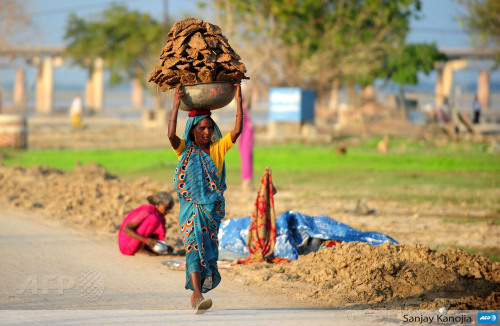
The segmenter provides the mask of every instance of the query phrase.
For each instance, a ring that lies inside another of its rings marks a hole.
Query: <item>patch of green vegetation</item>
[[[456,216],[454,217],[448,217],[443,219],[443,222],[447,223],[460,224],[472,224],[483,223],[485,222],[492,225],[500,225],[500,216],[496,216],[474,217],[460,216]]]
[[[7,158],[2,162],[7,166],[17,165],[27,167],[41,165],[46,165],[68,171],[73,170],[77,162],[84,164],[93,161],[105,167],[110,173],[114,174],[131,173],[141,171],[151,171],[164,169],[174,169],[177,163],[177,159],[173,151],[165,149],[160,150],[46,150],[24,151],[11,151],[7,152]]]
[[[374,137],[365,141],[357,140],[358,145],[348,146],[347,154],[340,156],[336,154],[335,145],[317,145],[295,144],[256,146],[254,150],[254,183],[258,183],[267,165],[272,168],[274,183],[280,188],[306,188],[313,193],[317,189],[324,189],[339,198],[358,199],[362,196],[367,198],[408,202],[464,203],[482,207],[498,206],[498,186],[500,182],[500,154],[485,152],[482,144],[454,143],[441,146],[425,141],[411,138],[391,138],[391,151],[385,156],[376,151],[375,144],[382,138]],[[25,167],[39,165],[46,165],[65,170],[72,170],[78,160],[83,164],[93,161],[105,167],[110,173],[126,179],[148,177],[161,182],[170,183],[177,163],[177,157],[170,148],[156,150],[60,150],[8,151],[2,163],[8,166],[18,165]],[[226,158],[226,180],[229,186],[240,185],[240,159],[236,146],[228,152]]]
[[[482,255],[486,257],[493,262],[499,262],[500,260],[500,249],[484,250],[478,250],[470,248],[466,248],[461,246],[451,245],[440,245],[433,249],[439,252],[441,252],[447,249],[448,248],[452,248],[461,250],[470,254],[475,254]]]

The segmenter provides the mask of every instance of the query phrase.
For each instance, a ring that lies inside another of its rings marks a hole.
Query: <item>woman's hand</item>
[[[185,92],[181,88],[182,85],[179,83],[176,87],[175,91],[174,92],[174,103],[180,103],[181,97],[182,99],[185,95]]]
[[[156,244],[156,240],[152,238],[147,238],[144,242],[144,244],[148,246],[151,249],[153,249]]]
[[[241,90],[241,82],[239,83],[235,83],[234,85],[236,88],[235,99],[236,97],[237,103],[241,103],[242,99]]]

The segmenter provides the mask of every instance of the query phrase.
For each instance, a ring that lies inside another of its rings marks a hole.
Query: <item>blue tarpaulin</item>
[[[311,216],[292,211],[288,211],[279,216],[276,222],[276,227],[277,231],[274,252],[274,256],[293,260],[297,259],[299,254],[299,247],[309,239],[332,240],[336,240],[348,242],[357,241],[366,242],[375,245],[381,244],[385,242],[398,243],[387,235],[377,232],[364,232],[353,228],[345,224],[339,222],[325,215]],[[219,231],[219,250],[224,251],[228,251],[248,257],[247,241],[248,229],[250,222],[250,217],[242,217],[228,220],[221,223]]]

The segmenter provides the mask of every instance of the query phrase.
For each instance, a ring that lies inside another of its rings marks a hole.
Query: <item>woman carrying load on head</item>
[[[198,313],[202,313],[211,307],[213,301],[204,298],[202,294],[214,289],[220,282],[221,278],[217,267],[218,253],[218,232],[220,223],[225,215],[225,202],[224,193],[226,189],[225,178],[225,165],[224,158],[226,153],[235,143],[242,131],[243,112],[242,106],[241,88],[239,82],[236,87],[237,110],[234,129],[223,137],[217,125],[212,118],[209,110],[191,110],[186,125],[182,139],[176,136],[176,128],[179,104],[184,93],[179,84],[175,90],[174,102],[168,126],[168,136],[171,144],[179,160],[174,176],[174,182],[180,202],[179,226],[186,253],[186,281],[185,288],[193,291],[191,298],[191,305]]]

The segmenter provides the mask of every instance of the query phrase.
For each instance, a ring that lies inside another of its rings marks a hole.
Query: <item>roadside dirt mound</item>
[[[172,185],[166,185],[146,179],[140,179],[133,182],[128,182],[110,175],[103,167],[91,162],[85,165],[77,164],[73,172],[67,172],[47,167],[39,167],[25,168],[0,166],[0,201],[10,205],[34,211],[39,214],[63,221],[68,224],[79,227],[91,229],[98,232],[111,233],[117,232],[126,214],[137,206],[148,203],[145,197],[159,191],[168,191],[176,198]],[[167,234],[177,236],[177,219],[179,207],[175,205],[172,213],[167,215]]]
[[[321,306],[328,308],[348,307],[353,308],[384,308],[403,307],[407,309],[432,309],[445,306],[449,309],[498,309],[500,296],[500,264],[492,262],[483,256],[469,254],[460,250],[448,249],[443,252],[436,252],[422,245],[393,245],[388,243],[377,246],[356,242],[342,244],[304,256],[300,256],[298,260],[285,264],[264,264],[240,265],[228,273],[233,278],[241,281],[245,284],[262,286],[274,292],[282,292],[293,298],[306,302],[315,301]]]

